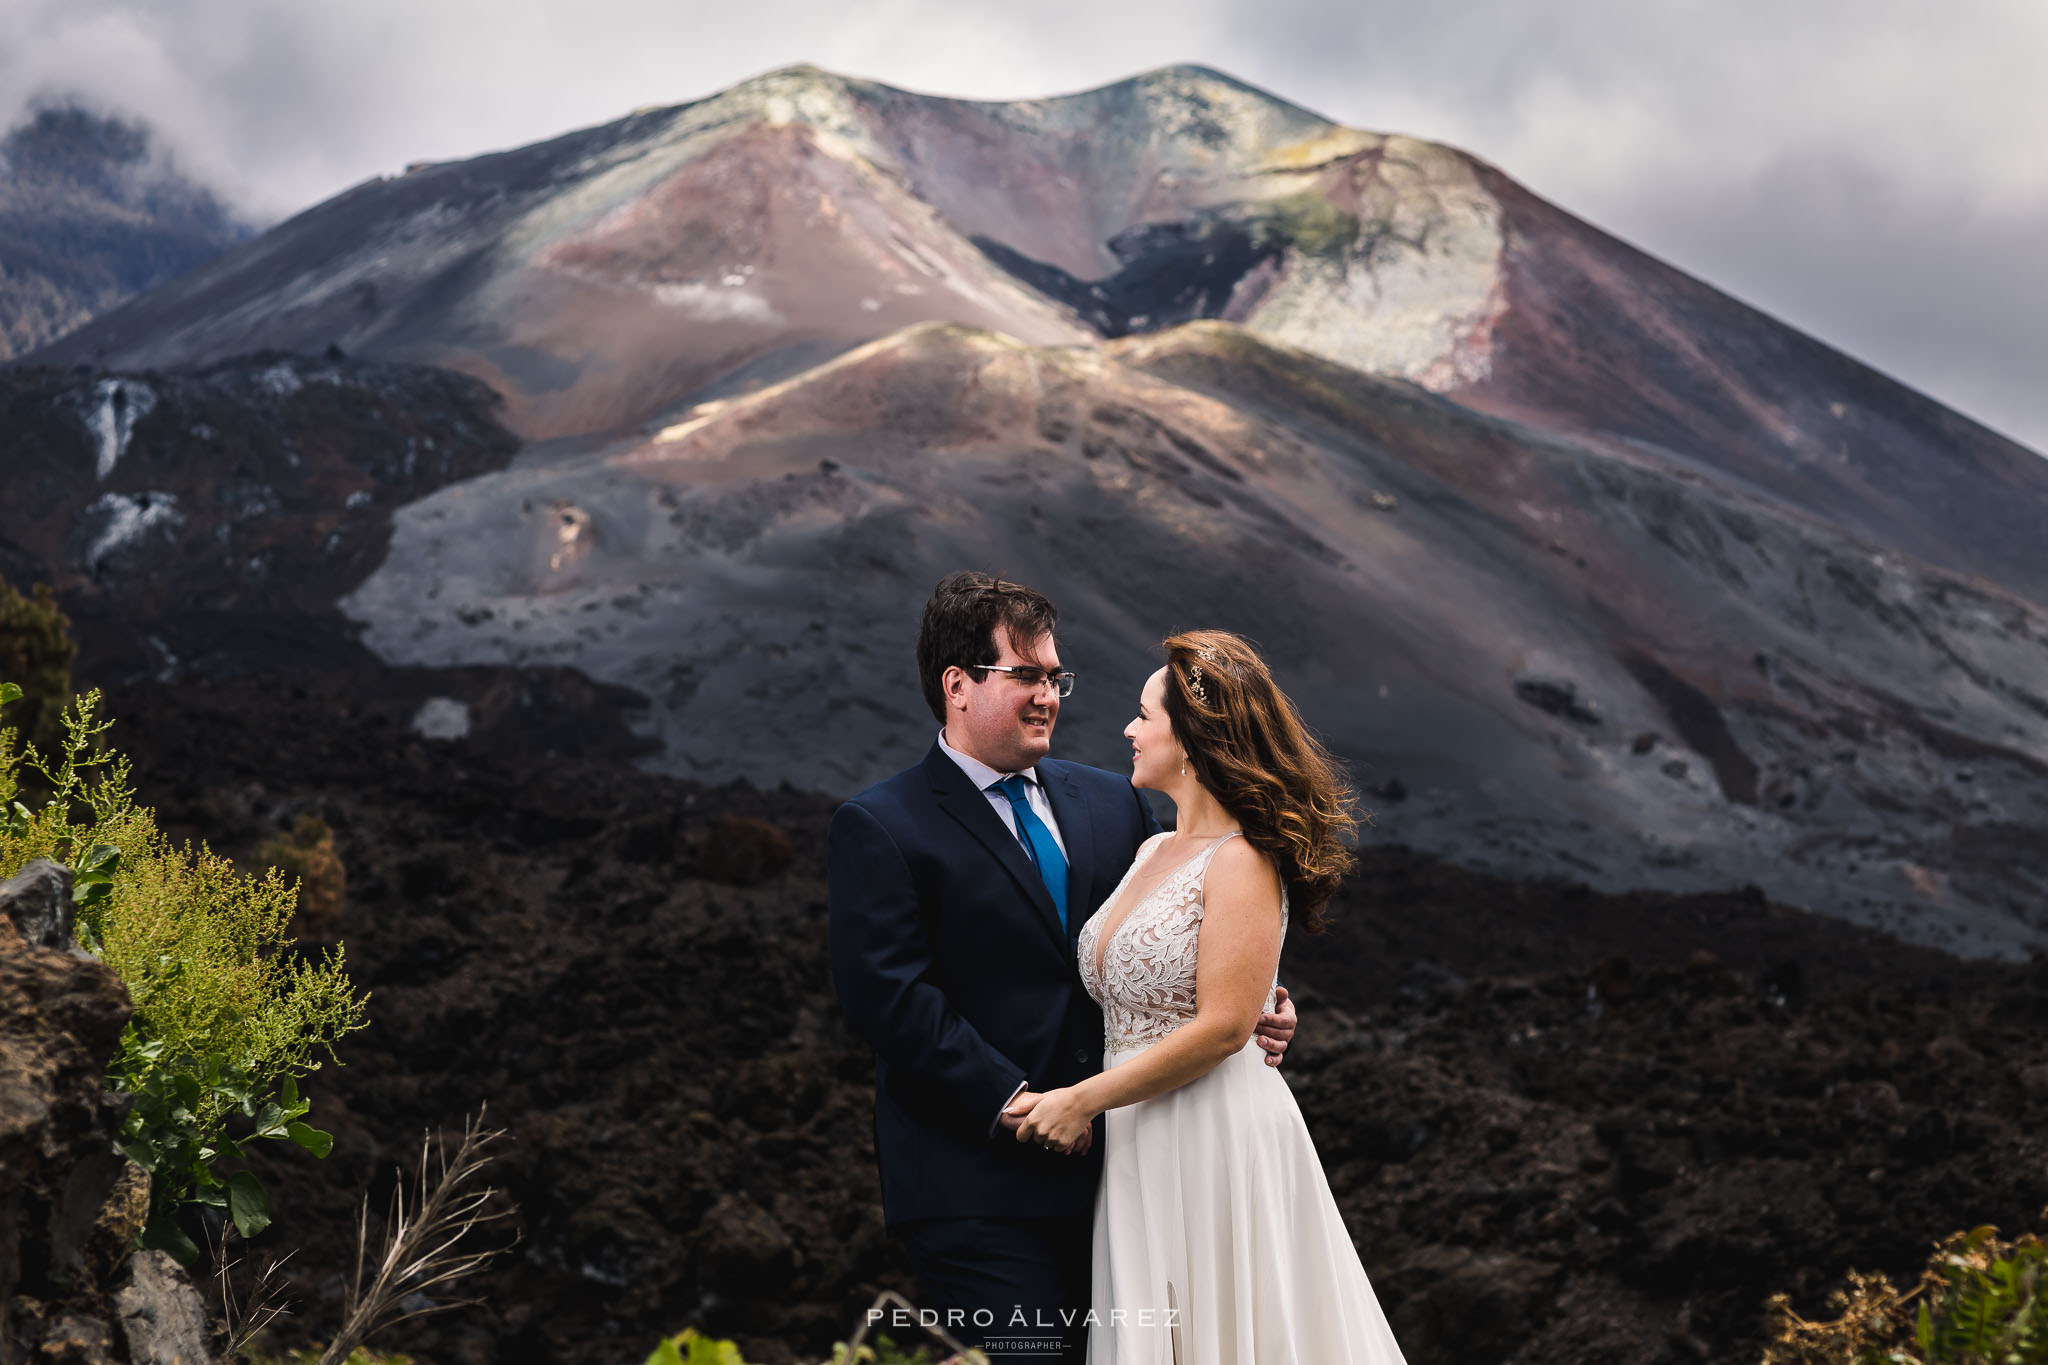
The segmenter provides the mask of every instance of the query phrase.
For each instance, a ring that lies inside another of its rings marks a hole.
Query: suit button
[[[1085,1065],[1088,1059],[1088,1054],[1084,1049],[1076,1052],[1075,1056],[1077,1062]]]

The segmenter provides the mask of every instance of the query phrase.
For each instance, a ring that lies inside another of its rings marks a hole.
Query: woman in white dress
[[[1355,826],[1352,793],[1249,643],[1226,632],[1198,631],[1167,639],[1167,664],[1149,679],[1126,735],[1133,743],[1133,784],[1170,795],[1178,811],[1177,830],[1148,840],[1112,897],[1085,923],[1077,942],[1083,981],[1105,1012],[1105,1070],[1085,1083],[1021,1099],[1018,1138],[1066,1151],[1106,1112],[1105,1167],[1095,1218],[1089,1365],[1401,1365],[1401,1354],[1349,1238],[1291,1091],[1251,1038],[1262,1009],[1269,1008],[1291,901],[1309,932],[1320,932],[1322,911],[1351,858],[1341,839]]]

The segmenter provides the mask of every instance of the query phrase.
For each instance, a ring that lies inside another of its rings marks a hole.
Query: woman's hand
[[[1090,1108],[1078,1092],[1078,1087],[1064,1087],[1032,1096],[1015,1135],[1020,1142],[1035,1142],[1062,1153],[1071,1153],[1090,1139],[1092,1122],[1100,1111]],[[1018,1112],[1014,1104],[1008,1112]]]

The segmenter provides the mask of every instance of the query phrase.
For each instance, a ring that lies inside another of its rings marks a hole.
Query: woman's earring
[[[1186,752],[1184,748],[1180,768],[1181,775],[1185,775],[1187,770],[1186,759]]]

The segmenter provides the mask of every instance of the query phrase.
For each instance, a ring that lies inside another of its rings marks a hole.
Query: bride
[[[1323,909],[1351,859],[1340,839],[1355,826],[1350,790],[1249,643],[1227,632],[1193,631],[1166,639],[1167,663],[1145,683],[1137,716],[1124,731],[1133,746],[1133,785],[1165,792],[1178,809],[1177,829],[1148,840],[1114,893],[1080,930],[1080,975],[1105,1014],[1105,1070],[1078,1085],[1019,1099],[1017,1138],[1068,1151],[1106,1112],[1105,1167],[1094,1223],[1089,1365],[1400,1365],[1402,1357],[1346,1231],[1291,1091],[1250,1038],[1269,1004],[1291,903],[1309,933],[1321,931]]]

